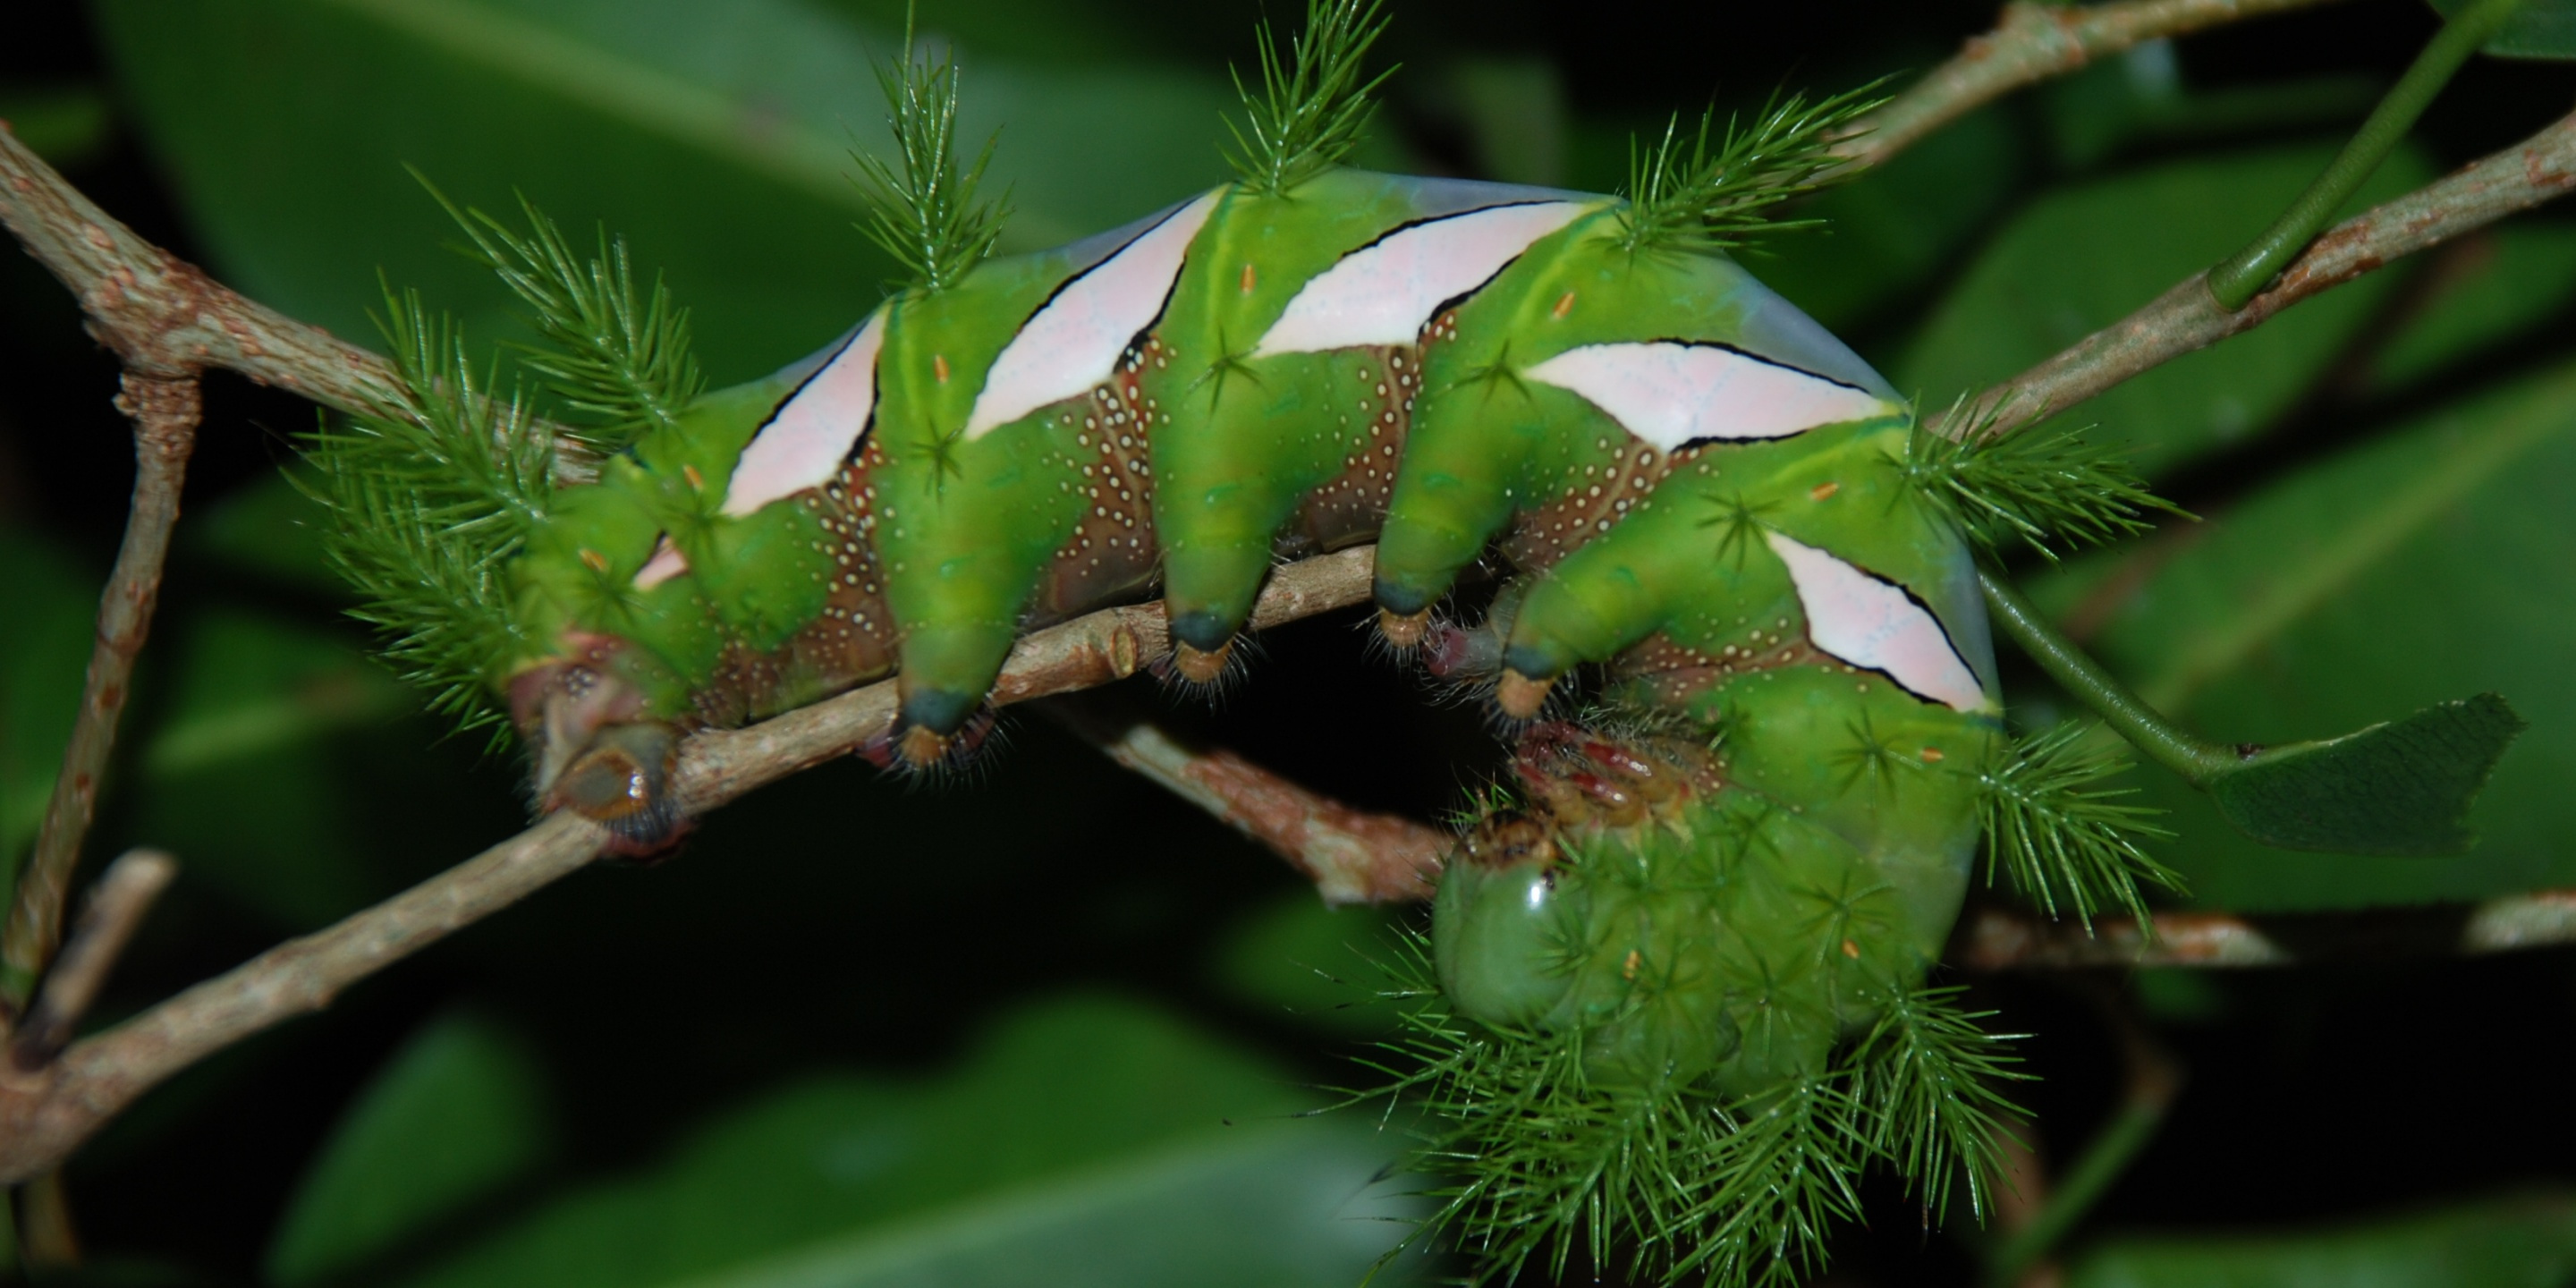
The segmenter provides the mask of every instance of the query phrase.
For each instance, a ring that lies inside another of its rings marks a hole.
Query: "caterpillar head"
[[[1434,913],[1434,957],[1443,991],[1462,1014],[1502,1031],[1564,1033],[1585,1043],[1587,1071],[1605,1082],[1644,1082],[1707,1071],[1734,1053],[1739,1040],[1735,1022],[1686,980],[1645,978],[1678,956],[1649,927],[1596,925],[1603,903],[1604,859],[1628,848],[1672,844],[1692,804],[1721,787],[1718,762],[1705,748],[1687,739],[1612,735],[1553,720],[1533,727],[1521,738],[1513,767],[1527,804],[1489,814],[1468,831],[1443,878]]]

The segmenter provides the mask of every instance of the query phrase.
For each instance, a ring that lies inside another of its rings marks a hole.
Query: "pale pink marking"
[[[1524,376],[1581,394],[1637,437],[1668,452],[1699,439],[1781,439],[1820,426],[1882,416],[1897,409],[1874,394],[1722,347],[1667,342],[1594,344],[1566,351],[1524,370]]]
[[[1220,194],[1211,193],[1196,199],[1060,289],[1018,332],[993,362],[964,427],[969,441],[1050,404],[1080,395],[1109,378],[1126,346],[1159,315],[1183,263],[1188,246],[1211,213]]]
[[[1597,207],[1582,202],[1541,202],[1487,208],[1408,227],[1350,254],[1305,284],[1256,347],[1253,356],[1337,350],[1356,346],[1413,344],[1436,308],[1486,282],[1536,242]]]
[[[721,512],[730,517],[744,517],[781,498],[824,485],[839,470],[869,422],[876,388],[875,365],[882,342],[886,310],[871,316],[855,337],[780,407],[738,457]]]
[[[1767,530],[1766,541],[1788,568],[1808,621],[1810,641],[1819,649],[1852,665],[1884,672],[1909,691],[1965,712],[1988,709],[1988,701],[1976,676],[1955,650],[1939,622],[1900,588],[1880,580],[1832,555]]]
[[[633,586],[639,590],[648,590],[690,570],[686,559],[671,542],[668,535],[661,536],[654,551],[633,579]]]

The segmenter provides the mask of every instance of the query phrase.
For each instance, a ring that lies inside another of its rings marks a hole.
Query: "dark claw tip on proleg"
[[[924,687],[905,694],[901,706],[902,723],[912,728],[925,731],[944,740],[962,729],[982,704],[983,695]]]
[[[1373,597],[1382,610],[1399,615],[1411,615],[1425,613],[1432,606],[1435,595],[1380,577],[1373,582]]]
[[[1204,653],[1222,653],[1230,642],[1236,630],[1236,624],[1226,621],[1213,611],[1189,611],[1172,615],[1169,620],[1169,633],[1174,642]]]

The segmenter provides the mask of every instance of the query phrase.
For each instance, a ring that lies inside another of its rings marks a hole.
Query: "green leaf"
[[[2509,342],[2576,302],[2576,227],[2552,223],[2519,221],[2485,231],[2444,252],[2434,262],[2435,284],[2421,307],[2410,312],[2400,329],[2370,358],[2366,375],[2368,392],[2380,395],[2414,385],[2484,350]]]
[[[128,728],[139,746],[134,832],[181,855],[191,881],[205,881],[286,927],[315,927],[389,892],[365,841],[367,804],[353,789],[336,739],[350,730],[389,722],[415,705],[402,686],[342,637],[242,608],[227,607],[164,621],[154,640],[155,670],[169,686],[166,698],[143,710],[155,718]]]
[[[2484,46],[2484,52],[2499,57],[2540,60],[2576,60],[2576,0],[2525,0],[2505,24],[2501,31]],[[2471,0],[2429,0],[2434,10],[2448,19]]]
[[[123,90],[219,272],[255,299],[365,341],[378,269],[459,313],[475,337],[502,338],[515,307],[482,269],[443,248],[455,233],[402,166],[415,165],[461,203],[508,210],[522,190],[581,242],[600,221],[630,241],[637,263],[664,269],[674,297],[689,304],[710,383],[721,385],[767,372],[826,343],[875,305],[894,266],[852,226],[865,213],[848,152],[887,146],[870,55],[892,52],[900,30],[865,26],[795,0],[751,0],[714,6],[671,0],[602,5],[569,0],[289,0],[247,7],[210,0],[106,0],[95,12]],[[964,46],[961,133],[975,139],[1005,129],[990,175],[1018,207],[1004,250],[1051,246],[1125,222],[1223,178],[1221,109],[1230,101],[1219,67],[1045,66],[984,57]]]
[[[2186,84],[2174,41],[2145,42],[2045,85],[2038,91],[2049,143],[2060,166],[2084,170],[2143,144],[2188,142],[2263,131],[2275,132],[2331,126],[2349,129],[2367,115],[2387,86],[2368,75],[2340,75],[2207,87]]]
[[[2398,721],[2380,724],[2338,738],[2268,749],[2211,780],[2207,788],[2237,830],[2264,843],[2290,849],[2388,855],[2459,854],[2474,845],[2467,814],[2505,751],[2527,725],[2500,696],[2490,693],[2428,708]]]
[[[1830,328],[1844,328],[1912,291],[1920,290],[1956,262],[1972,239],[1989,228],[2024,167],[2016,131],[2000,111],[1989,109],[1969,114],[1850,183],[1826,191],[1800,209],[1821,227],[1783,234],[1748,264],[1764,281]],[[1592,149],[1616,155],[1617,141],[1595,142]],[[1619,181],[1613,170],[1597,180],[1604,187]]]
[[[297,482],[316,483],[310,471],[296,465],[233,490],[200,511],[193,509],[176,535],[182,550],[234,569],[341,600],[350,595],[348,583],[328,562],[322,528],[329,515]]]
[[[1285,1013],[1300,1022],[1336,1036],[1359,1038],[1387,1037],[1398,1027],[1398,1018],[1381,994],[1399,986],[1383,965],[1398,951],[1395,929],[1407,914],[1394,909],[1363,905],[1336,908],[1325,905],[1311,890],[1291,892],[1248,918],[1225,941],[1216,964],[1215,979],[1227,993],[1269,1014]]]
[[[2076,1261],[2067,1280],[2070,1288],[2467,1288],[2553,1288],[2576,1276],[2576,1196],[2555,1193],[2480,1202],[2394,1220],[2382,1219],[2341,1229],[2262,1235],[2167,1236],[2106,1242]]]
[[[530,1055],[492,1025],[469,1015],[453,1015],[428,1023],[401,1047],[349,1108],[301,1179],[265,1255],[269,1282],[287,1288],[323,1281],[383,1260],[530,1171],[548,1152],[550,1129],[540,1071]]]
[[[2184,278],[2232,252],[2297,197],[2328,159],[2330,148],[2297,147],[2198,157],[2048,194],[2013,218],[1966,272],[1895,367],[1896,384],[1934,407],[2012,376],[2125,316]],[[2258,434],[2300,397],[2359,333],[2393,279],[2374,274],[2299,306],[2261,327],[2165,365],[2062,414],[2065,425],[2099,424],[2092,441],[2130,451],[2138,472],[2153,477],[2205,452]],[[2382,201],[2423,183],[2431,173],[2421,154],[2401,149],[2364,188],[2358,202]]]
[[[2576,882],[2576,857],[2563,842],[2576,826],[2576,800],[2563,787],[2576,753],[2576,565],[2576,534],[2565,521],[2565,498],[2576,485],[2576,369],[2564,368],[2452,407],[2314,466],[2173,537],[2078,571],[2034,580],[2035,599],[2155,707],[2219,743],[2277,743],[2366,726],[2472,693],[2499,693],[2533,723],[2518,749],[2499,764],[2473,815],[2484,842],[2464,859],[2440,860],[2283,853],[2235,835],[2213,802],[2158,768],[2141,767],[2142,803],[2165,806],[2179,839],[2158,849],[2204,903],[2248,911],[2345,907],[2487,896]],[[2315,754],[2372,762],[2455,720],[2491,742],[2505,730],[2494,711],[2473,708],[2366,732],[2328,751],[2283,755],[2285,766]]]
[[[109,140],[111,115],[106,96],[97,86],[85,84],[0,84],[0,120],[29,148],[59,169],[84,165],[102,154]]]
[[[921,1084],[832,1075],[763,1097],[706,1126],[664,1161],[630,1177],[575,1189],[410,1283],[491,1288],[726,1284],[728,1288],[885,1285],[995,1286],[1309,1285],[1348,1288],[1405,1227],[1368,1218],[1401,1215],[1362,1194],[1396,1144],[1371,1137],[1359,1117],[1285,1120],[1307,1101],[1267,1069],[1132,1003],[1096,998],[1047,1003],[1006,1022],[954,1074]]]

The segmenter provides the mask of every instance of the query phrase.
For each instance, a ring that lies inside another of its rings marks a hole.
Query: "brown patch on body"
[[[1524,512],[1502,542],[1502,551],[1516,565],[1529,572],[1543,571],[1589,541],[1607,533],[1632,511],[1642,507],[1667,478],[1702,455],[1703,447],[1667,454],[1618,429],[1604,434],[1597,444],[1608,459],[1584,466],[1577,480],[1559,498]]]
[[[1130,353],[1110,380],[1079,399],[1060,404],[1044,413],[1075,433],[1076,479],[1085,506],[1079,523],[1043,573],[1029,609],[1031,624],[1062,620],[1140,592],[1154,583],[1159,567],[1159,547],[1152,521],[1153,484],[1147,444],[1148,429],[1168,423],[1168,416],[1142,390],[1139,377],[1144,364],[1166,365],[1171,355],[1158,339]]]
[[[1418,346],[1381,346],[1368,349],[1353,378],[1346,381],[1338,375],[1329,394],[1352,441],[1339,474],[1305,497],[1276,544],[1280,554],[1292,556],[1335,550],[1372,538],[1383,524],[1420,386],[1421,356]]]

